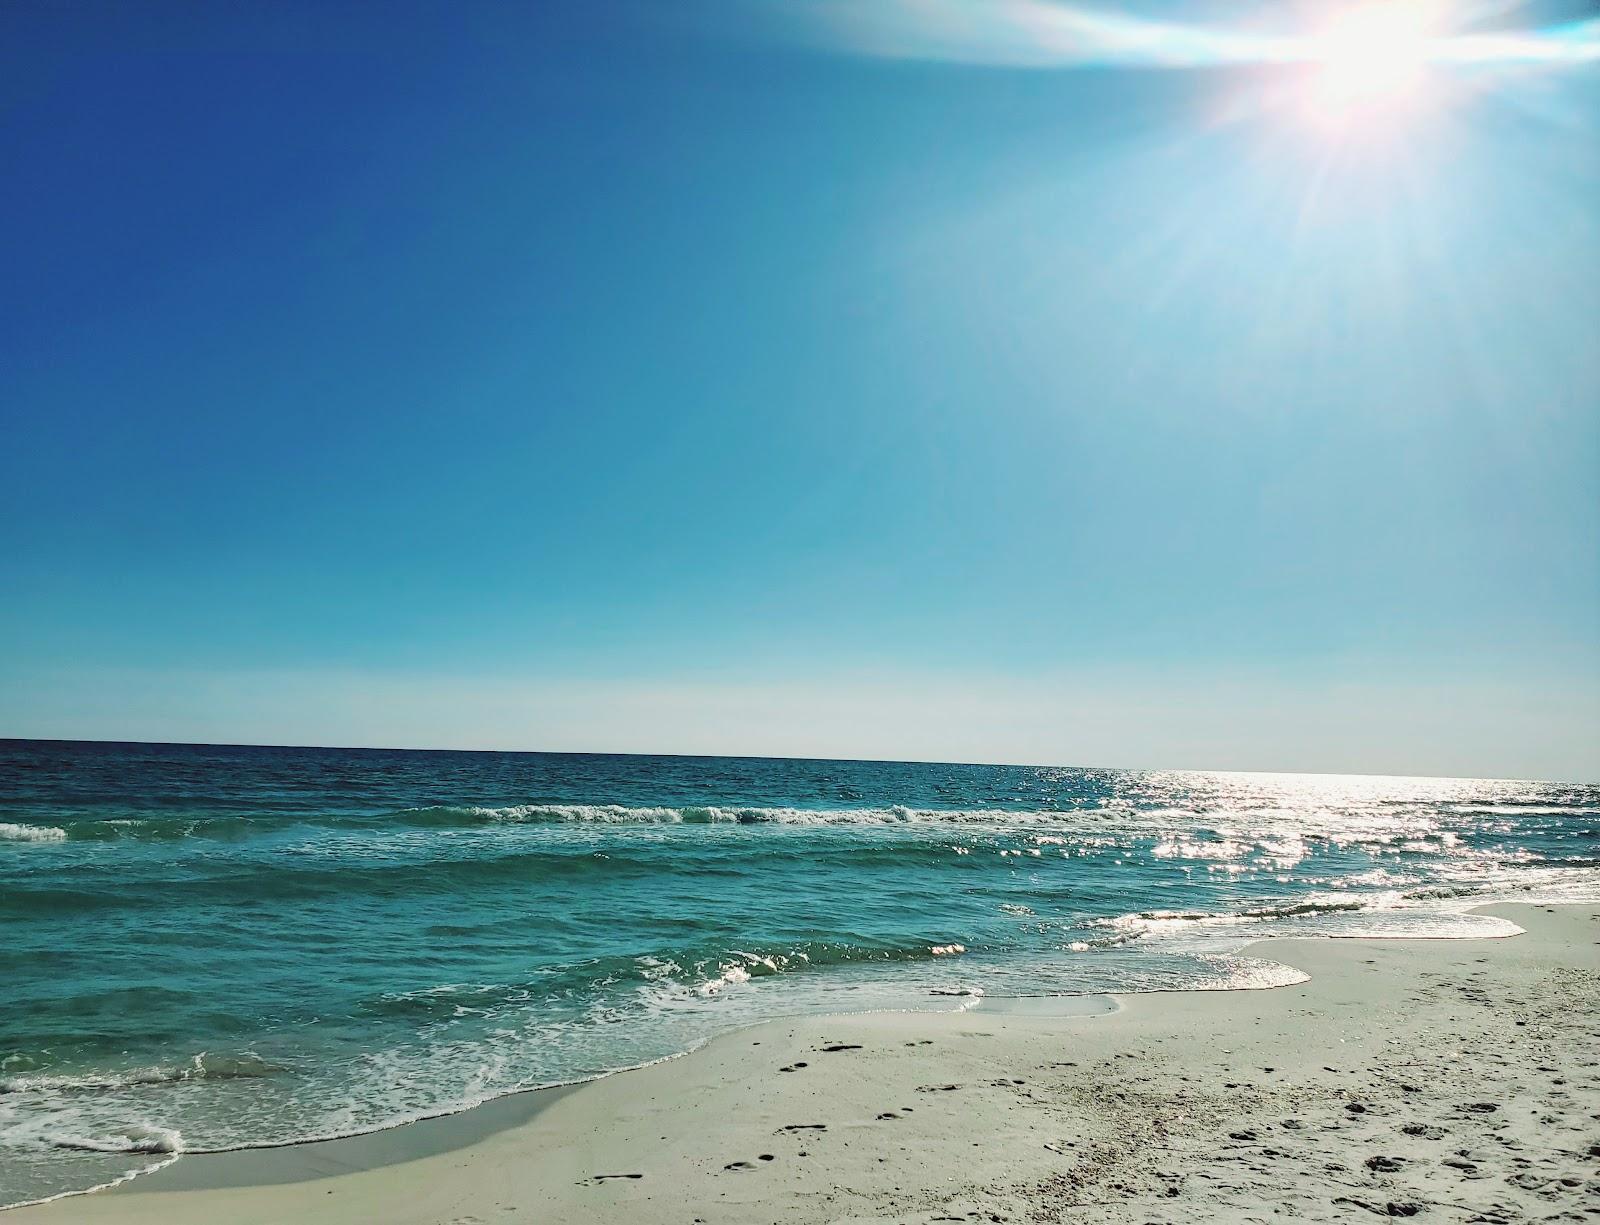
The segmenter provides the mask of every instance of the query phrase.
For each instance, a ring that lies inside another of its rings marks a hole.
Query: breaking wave
[[[177,1154],[185,1151],[181,1131],[152,1124],[130,1125],[121,1135],[107,1136],[77,1136],[66,1134],[55,1136],[52,1142],[55,1148],[88,1152],[144,1154]]]
[[[116,1071],[76,1074],[52,1074],[46,1073],[0,1076],[0,1094],[47,1091],[66,1093],[113,1090],[137,1086],[176,1084],[199,1080],[252,1079],[274,1075],[283,1069],[253,1055],[226,1057],[202,1053],[194,1056],[189,1062],[177,1065],[140,1067]]]
[[[41,826],[0,822],[0,841],[25,842],[52,842],[65,840],[68,836],[67,831],[59,827]]]

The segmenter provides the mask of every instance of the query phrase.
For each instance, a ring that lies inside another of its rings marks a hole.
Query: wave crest
[[[68,837],[67,830],[57,827],[0,822],[0,841],[8,841],[25,843],[62,841]]]
[[[80,1151],[107,1153],[178,1154],[184,1151],[183,1137],[179,1130],[151,1124],[131,1124],[121,1134],[102,1137],[68,1135],[53,1136],[52,1143],[56,1148]]]
[[[177,1065],[157,1065],[114,1071],[103,1071],[79,1074],[61,1073],[29,1073],[0,1078],[0,1094],[31,1092],[93,1092],[162,1084],[176,1084],[199,1080],[255,1079],[273,1075],[284,1070],[254,1055],[220,1056],[203,1052],[194,1056],[188,1063]]]

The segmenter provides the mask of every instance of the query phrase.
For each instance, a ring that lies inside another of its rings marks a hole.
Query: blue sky
[[[1437,70],[1429,103],[1331,133],[1295,111],[1300,65],[1015,65],[954,27],[930,39],[926,6],[859,6],[704,0],[678,5],[12,5],[0,13],[0,244],[9,292],[0,299],[0,735],[898,757],[1130,765],[1600,778],[1600,163],[1595,136],[1600,65]],[[1135,17],[1248,25],[1251,6],[1164,4]]]

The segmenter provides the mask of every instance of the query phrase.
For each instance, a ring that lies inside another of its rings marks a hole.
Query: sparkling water
[[[673,1055],[733,1026],[774,1016],[869,1009],[983,1007],[993,997],[1270,986],[1299,980],[1298,971],[1238,952],[1263,935],[1502,935],[1516,928],[1467,909],[1486,900],[1600,896],[1600,787],[1532,782],[1195,773],[830,761],[0,742],[0,1204],[100,1186],[187,1152],[345,1135],[460,1109],[518,1089],[567,1082]]]

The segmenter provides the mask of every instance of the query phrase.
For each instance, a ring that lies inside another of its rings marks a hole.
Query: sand
[[[1426,1222],[1600,1221],[1600,906],[1487,908],[1527,929],[1517,938],[1463,941],[1271,940],[1249,951],[1306,969],[1311,981],[1275,990],[1121,996],[1112,1015],[1078,1016],[982,1008],[959,1014],[878,1014],[780,1022],[731,1033],[684,1057],[561,1092],[523,1094],[462,1115],[350,1141],[185,1159],[115,1190],[7,1213],[3,1225],[43,1223],[500,1222],[1166,1222],[1356,1221],[1413,1215]]]

